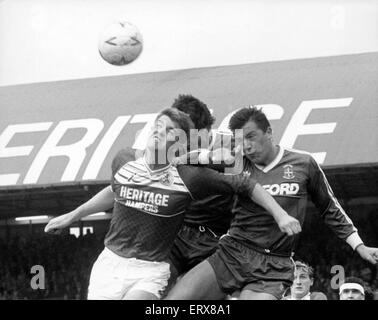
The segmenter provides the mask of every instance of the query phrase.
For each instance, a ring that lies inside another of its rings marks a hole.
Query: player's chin
[[[257,154],[247,153],[245,155],[249,160],[253,162],[258,163],[259,160],[259,156]]]
[[[161,148],[159,140],[156,138],[152,138],[148,141],[147,146],[151,151],[158,152]]]
[[[295,293],[298,295],[300,295],[304,293],[304,290],[302,289],[295,289]]]

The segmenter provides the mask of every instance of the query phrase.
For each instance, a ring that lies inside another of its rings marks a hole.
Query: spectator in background
[[[314,272],[312,267],[303,262],[299,261],[295,261],[294,281],[290,289],[291,292],[289,296],[284,297],[283,300],[328,300],[325,294],[321,292],[310,292],[310,289],[313,284],[314,280],[313,276]]]
[[[86,295],[86,290],[81,289],[87,287],[89,279],[87,275],[90,270],[91,264],[95,259],[102,246],[102,235],[96,236],[88,235],[77,238],[71,235],[63,235],[59,237],[49,237],[43,234],[35,234],[32,236],[19,237],[15,236],[6,241],[0,238],[0,300],[33,299],[63,299],[65,295],[67,299],[84,299]],[[46,274],[45,278],[46,282],[45,289],[33,290],[30,285],[31,276],[30,269],[32,265],[41,265],[44,267]],[[46,253],[52,251],[54,255]]]
[[[378,300],[378,289],[376,289],[373,293],[373,300]]]
[[[365,300],[365,290],[363,281],[359,278],[355,277],[350,277],[345,279],[345,282],[341,285],[339,290],[340,300]]]

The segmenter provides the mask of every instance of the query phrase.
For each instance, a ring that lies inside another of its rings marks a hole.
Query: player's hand
[[[55,234],[59,234],[63,231],[61,230],[67,227],[73,223],[70,213],[68,213],[54,218],[49,221],[44,230],[46,233]]]
[[[366,260],[375,265],[378,261],[378,248],[368,247],[362,244],[357,247],[356,250],[362,258]]]
[[[171,161],[170,161],[173,166],[177,166],[182,164],[182,162],[180,158],[181,157],[174,157],[176,158],[172,158]]]
[[[218,164],[216,163],[221,163],[223,162],[227,164],[229,163],[233,163],[235,161],[235,157],[232,154],[230,149],[228,148],[219,148],[214,150],[213,149],[211,159],[213,163]]]
[[[277,222],[280,229],[283,232],[290,236],[300,233],[302,230],[301,226],[298,220],[288,214],[285,214],[279,218]]]
[[[188,160],[188,154],[183,154],[185,155],[182,155],[178,157],[173,157],[171,160],[170,158],[170,162],[173,166],[177,166],[187,164]]]

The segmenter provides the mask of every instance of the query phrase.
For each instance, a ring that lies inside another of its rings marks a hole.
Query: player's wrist
[[[67,218],[70,223],[73,223],[77,221],[81,218],[82,212],[83,211],[81,207],[79,207],[72,211],[67,214]]]
[[[205,149],[201,149],[201,150],[198,157],[199,164],[209,164],[210,160],[212,156],[212,152],[209,150]]]
[[[361,243],[357,245],[354,250],[355,251],[359,253],[367,247],[363,244],[365,243]]]
[[[364,243],[358,234],[357,230],[356,232],[354,232],[350,235],[348,237],[346,240],[346,241],[352,248],[355,252],[357,249],[357,247],[361,247],[359,246],[364,245]]]
[[[273,217],[276,221],[277,222],[281,222],[281,221],[289,216],[289,214],[279,206],[272,208],[271,211]]]

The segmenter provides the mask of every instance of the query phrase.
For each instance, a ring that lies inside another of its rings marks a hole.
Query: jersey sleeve
[[[323,171],[314,158],[310,157],[309,166],[309,174],[308,189],[313,201],[326,225],[328,225],[338,237],[346,241],[354,249],[360,244],[364,242],[359,238],[357,230],[353,224],[353,223],[339,203],[334,194]]]
[[[111,166],[112,175],[111,176],[111,187],[113,191],[114,181],[114,177],[117,172],[122,166],[128,162],[133,161],[134,161],[136,157],[135,154],[135,150],[129,147],[119,150],[115,157],[113,158]]]
[[[219,195],[240,194],[249,197],[251,196],[257,181],[248,175],[241,174],[237,175],[225,175],[211,169],[203,167],[189,166],[184,165],[178,167],[179,172],[183,181],[194,199],[199,200],[206,198],[212,195]]]

